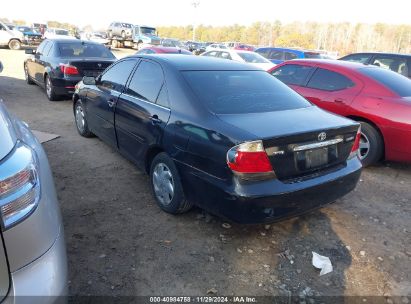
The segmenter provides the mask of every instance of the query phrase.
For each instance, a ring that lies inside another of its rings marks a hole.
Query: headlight
[[[1,169],[0,174],[0,211],[3,229],[7,229],[28,217],[34,211],[38,204],[40,197],[40,186],[38,174],[38,162],[35,153],[31,148],[20,142],[18,142],[16,147],[13,151],[11,155],[4,160],[0,164]]]

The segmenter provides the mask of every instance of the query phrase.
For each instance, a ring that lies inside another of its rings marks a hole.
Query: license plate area
[[[337,145],[333,145],[314,149],[310,149],[296,152],[295,159],[296,157],[296,164],[299,171],[306,171],[311,169],[315,169],[319,168],[324,167],[336,161],[337,157],[338,157],[337,152]]]
[[[85,70],[83,71],[84,75],[84,76],[95,77],[99,76],[102,71],[98,70]]]

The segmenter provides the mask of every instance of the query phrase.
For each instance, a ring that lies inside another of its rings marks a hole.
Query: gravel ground
[[[245,226],[224,224],[221,220],[195,209],[185,215],[173,216],[160,211],[150,193],[148,177],[97,138],[85,139],[76,134],[70,100],[49,102],[41,88],[27,85],[24,80],[23,68],[24,52],[0,49],[0,59],[5,67],[0,77],[0,94],[11,112],[28,123],[32,129],[59,134],[60,138],[44,144],[53,172],[64,221],[69,263],[69,287],[71,295],[108,295],[112,296],[139,295],[246,295],[254,296],[275,295],[306,297],[312,303],[315,296],[350,296],[362,303],[367,296],[378,296],[382,303],[409,303],[411,294],[411,244],[410,240],[411,166],[397,163],[384,163],[364,170],[360,182],[355,190],[331,206],[301,217],[270,225]],[[333,272],[323,276],[311,265],[312,251],[330,257],[334,268]],[[114,51],[121,58],[127,51]]]

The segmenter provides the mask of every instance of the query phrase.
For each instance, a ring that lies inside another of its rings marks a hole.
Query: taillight
[[[361,132],[361,127],[359,127],[357,131],[357,133],[350,153],[349,158],[350,159],[358,155],[358,151],[360,146]]]
[[[78,75],[79,73],[78,69],[74,66],[66,64],[60,64],[60,69],[64,75]]]
[[[40,183],[39,183],[37,159],[32,149],[24,144],[19,142],[9,158],[2,163],[2,170],[0,173],[0,216],[3,229],[7,229],[28,217],[36,208],[40,198]]]
[[[246,142],[236,146],[230,149],[227,153],[227,163],[230,169],[235,173],[241,175],[245,177],[247,176],[254,177],[260,176],[271,177],[275,176],[274,171],[268,158],[267,154],[264,149],[262,141],[258,140],[259,141]]]

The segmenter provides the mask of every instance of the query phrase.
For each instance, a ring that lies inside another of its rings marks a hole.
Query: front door
[[[107,70],[97,80],[94,90],[89,90],[87,94],[86,110],[88,114],[89,129],[104,141],[116,147],[117,143],[114,125],[114,113],[117,102],[120,95],[123,91],[130,75],[138,60],[136,59],[127,59],[118,62]]]

